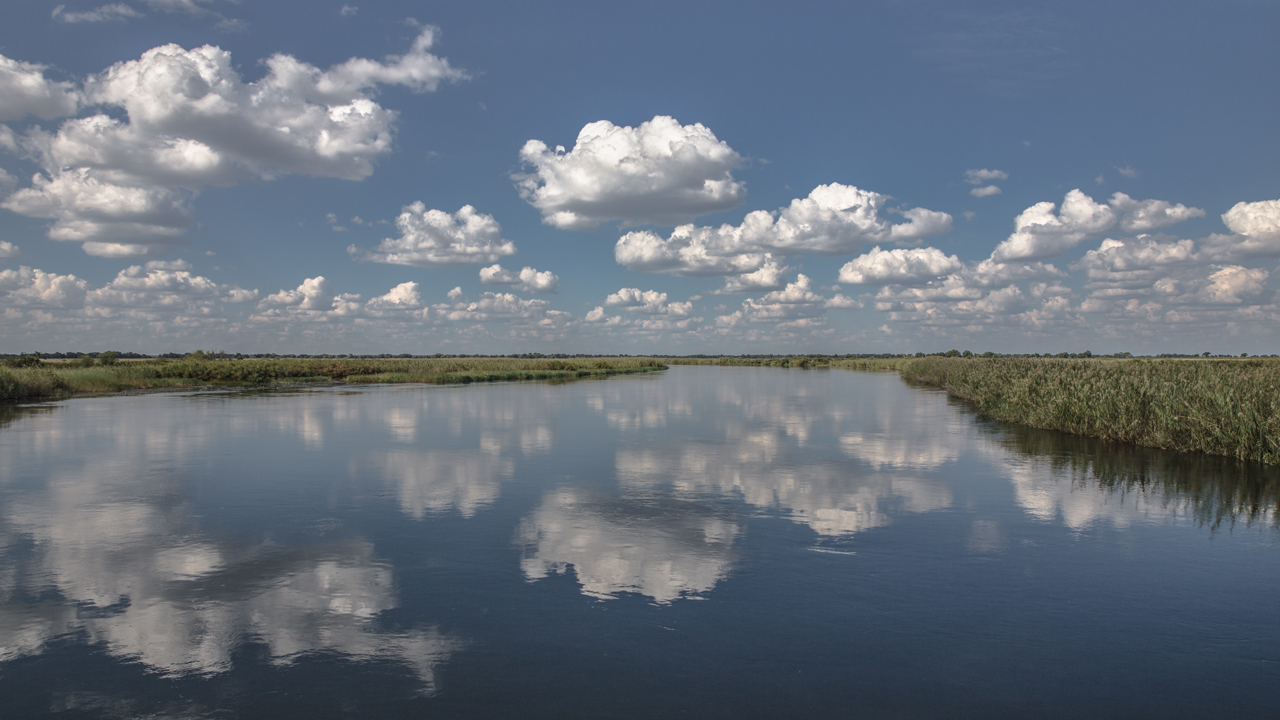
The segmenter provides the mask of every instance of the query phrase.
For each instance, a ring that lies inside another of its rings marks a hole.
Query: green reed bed
[[[1280,463],[1280,361],[1259,359],[1203,360],[1149,360],[971,359],[930,357],[906,362],[901,369],[903,379],[946,390],[949,395],[970,402],[982,416],[996,420],[1150,447],[1207,453],[1269,463]]]
[[[331,359],[280,358],[266,359],[211,359],[190,358],[178,360],[156,360],[100,366],[46,362],[25,368],[0,368],[0,400],[18,400],[160,388],[258,386],[312,382],[381,383],[463,383],[520,380],[568,380],[584,377],[663,370],[666,366],[651,358],[577,358],[564,360],[513,358]]]

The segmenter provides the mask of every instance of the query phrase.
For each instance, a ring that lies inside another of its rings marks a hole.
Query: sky
[[[74,351],[301,353],[595,353],[618,354],[862,353],[936,351],[1267,354],[1280,352],[1280,42],[1280,4],[1266,0],[1203,2],[977,2],[973,1],[540,3],[199,0],[4,1],[0,42],[0,353]]]

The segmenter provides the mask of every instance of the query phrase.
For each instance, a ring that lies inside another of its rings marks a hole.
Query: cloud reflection
[[[414,672],[422,692],[433,692],[436,670],[462,643],[427,625],[392,633],[383,628],[381,616],[399,605],[390,566],[376,557],[372,543],[359,538],[299,545],[215,534],[204,529],[183,469],[217,452],[208,443],[227,440],[225,416],[207,407],[147,398],[146,412],[126,412],[131,422],[113,422],[98,411],[105,405],[85,400],[72,412],[46,413],[8,437],[10,467],[26,474],[22,485],[8,485],[0,520],[0,662],[44,652],[53,639],[76,636],[118,658],[138,662],[163,675],[207,675],[229,671],[235,649],[249,642],[264,646],[273,665],[287,665],[310,653],[336,653],[349,660],[391,662]],[[257,422],[230,432],[254,432],[254,425],[307,429],[299,437],[307,446],[333,422],[336,408],[310,402],[281,414],[271,410],[279,405],[268,399],[258,404]],[[287,506],[282,498],[257,497],[254,501]],[[134,399],[112,398],[119,412]],[[83,448],[83,455],[64,452],[69,445]]]
[[[583,594],[598,598],[615,598],[621,593],[637,593],[664,604],[711,590],[727,573],[732,561],[732,543],[743,530],[739,522],[705,505],[687,502],[598,497],[579,490],[562,489],[548,494],[537,509],[520,524],[515,542],[522,548],[521,570],[530,581],[565,573],[572,566]]]

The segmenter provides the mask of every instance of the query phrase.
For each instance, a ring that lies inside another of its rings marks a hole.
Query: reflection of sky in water
[[[904,601],[932,645],[954,628],[924,625],[951,612],[950,597],[974,573],[1009,570],[982,578],[979,602],[1026,587],[1047,552],[1068,569],[1100,544],[1054,544],[1055,534],[1078,540],[1110,534],[1138,548],[1139,534],[1204,516],[1188,487],[1204,496],[1216,466],[1149,451],[1124,454],[1053,434],[977,423],[941,394],[908,388],[894,376],[825,371],[675,368],[662,375],[556,385],[517,384],[452,388],[363,388],[275,394],[204,394],[74,400],[22,415],[0,427],[0,664],[52,657],[77,644],[166,679],[234,677],[249,647],[266,672],[303,673],[314,664],[339,660],[404,675],[418,696],[447,696],[451,671],[482,665],[488,678],[523,669],[478,661],[516,654],[528,665],[563,661],[575,627],[589,623],[574,601],[600,615],[655,605],[665,633],[703,607],[715,607],[754,644],[766,610],[741,606],[743,593],[779,599],[802,614],[840,608],[801,643],[818,648],[857,608],[867,636]],[[93,713],[115,701],[82,694],[58,702]],[[830,657],[857,657],[859,637],[845,637]],[[876,652],[892,655],[905,626],[897,623]],[[1265,495],[1253,523],[1274,524],[1275,508]],[[549,635],[508,646],[509,636],[543,627]],[[1099,487],[1101,476],[1143,478]],[[1038,616],[1018,632],[1048,628]],[[736,632],[720,628],[708,642],[720,642]],[[1026,608],[1054,593],[1034,591]],[[771,653],[794,641],[774,638]],[[945,593],[928,583],[946,576]]]
[[[528,580],[538,580],[554,573],[564,573],[571,565],[584,594],[599,598],[611,598],[623,592],[639,593],[663,604],[712,589],[729,571],[733,541],[742,529],[735,519],[723,517],[702,504],[679,502],[651,502],[623,499],[600,499],[570,489],[551,492],[517,530],[517,542],[526,552],[520,566]]]
[[[229,671],[234,648],[248,640],[264,644],[273,663],[286,665],[311,652],[334,652],[353,659],[392,661],[412,669],[428,694],[434,686],[434,668],[460,644],[429,625],[395,633],[379,629],[378,615],[398,606],[391,568],[376,557],[371,543],[357,538],[317,545],[279,545],[215,536],[201,529],[184,470],[219,452],[231,438],[259,432],[264,424],[295,435],[310,450],[349,415],[349,397],[326,409],[304,402],[302,408],[274,403],[253,422],[166,399],[117,398],[108,402],[147,406],[121,423],[105,401],[85,401],[65,406],[78,411],[37,415],[23,431],[6,436],[10,461],[46,457],[50,467],[42,483],[7,493],[0,511],[0,543],[6,550],[0,572],[0,661],[40,653],[51,640],[75,633],[119,658],[134,660],[164,674],[208,674]],[[66,453],[67,447],[83,448],[85,454]],[[21,545],[30,547],[29,553],[15,557]]]

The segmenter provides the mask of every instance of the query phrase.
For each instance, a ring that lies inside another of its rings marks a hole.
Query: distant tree
[[[952,349],[943,354],[946,357],[959,357],[961,354],[959,350]]]
[[[100,365],[107,366],[115,365],[118,361],[119,355],[115,350],[98,353],[97,360]]]

